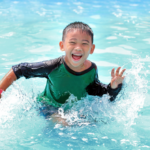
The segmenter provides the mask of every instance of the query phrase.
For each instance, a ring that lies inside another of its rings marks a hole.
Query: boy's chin
[[[80,65],[81,63],[80,59],[79,61],[76,61],[72,60],[72,64],[76,65]]]
[[[71,64],[72,68],[76,69],[80,69],[79,70],[83,67],[84,63],[73,63]]]
[[[84,63],[83,64],[81,60],[77,61],[72,60],[72,64],[74,67],[78,67],[83,65]]]

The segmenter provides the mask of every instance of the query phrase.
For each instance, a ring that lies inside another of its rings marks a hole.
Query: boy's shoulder
[[[64,59],[64,56],[60,56],[60,57],[48,60],[42,62],[49,66],[58,64],[62,64]]]

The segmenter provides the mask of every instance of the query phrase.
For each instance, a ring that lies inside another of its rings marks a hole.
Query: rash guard
[[[23,76],[26,78],[37,77],[43,77],[47,79],[45,90],[39,95],[38,100],[47,105],[51,105],[56,107],[60,107],[63,103],[64,104],[71,94],[75,96],[77,100],[80,100],[81,98],[86,96],[87,94],[92,95],[101,96],[104,94],[109,94],[110,96],[110,100],[112,101],[114,100],[121,89],[121,84],[115,89],[111,89],[111,88],[110,84],[106,85],[101,83],[98,78],[97,67],[94,63],[87,69],[81,72],[76,72],[70,69],[67,65],[64,60],[64,56],[54,59],[40,62],[32,63],[23,63],[13,66],[12,68],[17,78],[18,79]]]

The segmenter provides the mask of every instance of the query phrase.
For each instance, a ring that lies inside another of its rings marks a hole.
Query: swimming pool
[[[95,150],[99,149],[106,150],[136,150],[138,149],[143,150],[150,149],[150,103],[149,99],[150,95],[150,86],[149,82],[150,76],[150,56],[149,51],[150,43],[150,39],[149,35],[150,31],[150,2],[147,0],[143,1],[139,0],[133,0],[121,1],[117,0],[97,1],[82,0],[80,1],[72,0],[58,1],[36,0],[31,1],[27,0],[20,1],[4,0],[0,0],[0,80],[13,65],[22,62],[33,62],[51,59],[64,55],[59,50],[58,42],[61,40],[62,30],[68,23],[76,21],[82,21],[90,25],[95,33],[94,40],[96,47],[95,53],[88,58],[97,64],[99,73],[99,79],[104,83],[109,83],[110,79],[110,72],[113,67],[121,66],[127,69],[123,89],[117,98],[115,103],[110,103],[106,95],[101,98],[89,96],[74,104],[71,110],[65,114],[60,112],[70,125],[69,127],[64,127],[59,124],[55,124],[39,115],[39,105],[35,102],[37,94],[43,91],[46,83],[46,79],[37,79],[37,78],[26,80],[23,78],[17,81],[4,93],[2,101],[0,103],[0,149],[17,149],[22,150],[26,149],[47,150],[63,149],[74,150],[84,149]],[[69,100],[68,104],[70,104],[74,96],[72,95]],[[80,117],[80,114],[84,114],[86,119]]]

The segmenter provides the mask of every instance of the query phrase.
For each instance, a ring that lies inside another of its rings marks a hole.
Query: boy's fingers
[[[125,76],[123,76],[122,78],[124,81]]]
[[[116,71],[116,76],[120,75],[119,74],[120,68],[122,67],[118,67]]]
[[[115,69],[113,68],[111,72],[111,77],[113,78],[115,76],[114,73]]]
[[[122,76],[126,69],[123,69],[120,74],[120,76]]]

